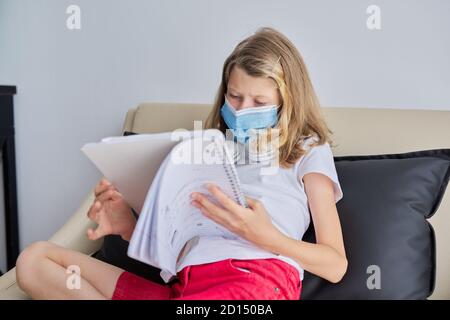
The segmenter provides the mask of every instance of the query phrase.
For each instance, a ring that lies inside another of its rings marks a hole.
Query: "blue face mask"
[[[262,106],[246,108],[236,111],[232,105],[230,104],[225,95],[225,101],[221,109],[221,115],[227,125],[232,132],[236,140],[242,143],[246,143],[251,134],[250,129],[262,129],[272,127],[274,127],[278,121],[277,108],[279,107],[275,105],[267,106]]]

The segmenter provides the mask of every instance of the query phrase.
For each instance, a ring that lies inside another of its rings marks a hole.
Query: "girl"
[[[47,242],[37,242],[26,248],[18,258],[16,271],[19,286],[33,298],[38,299],[300,299],[304,269],[334,283],[341,280],[347,269],[347,263],[340,223],[335,203],[341,199],[343,195],[338,179],[330,146],[330,131],[322,118],[319,105],[305,65],[295,46],[283,35],[271,28],[264,28],[239,43],[224,63],[221,84],[212,110],[204,127],[231,131],[235,139],[248,150],[250,129],[272,128],[278,130],[277,149],[279,168],[275,174],[262,175],[260,171],[263,161],[236,165],[249,208],[242,207],[228,197],[215,185],[208,186],[208,191],[218,202],[213,202],[204,194],[197,192],[191,194],[192,202],[204,215],[238,235],[238,240],[219,237],[200,237],[186,244],[178,259],[176,280],[167,285],[160,285],[88,256]],[[95,240],[109,234],[117,234],[129,242],[136,223],[132,210],[115,187],[103,179],[95,188],[95,200],[88,213],[89,218],[98,224],[96,229],[87,231],[88,239]],[[81,287],[76,291],[67,287],[67,270],[72,265],[79,266]],[[308,243],[301,240],[310,222],[310,215],[315,228],[317,243]]]

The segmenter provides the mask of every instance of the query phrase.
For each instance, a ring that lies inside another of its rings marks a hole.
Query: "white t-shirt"
[[[297,240],[301,240],[310,223],[310,217],[306,194],[303,186],[302,177],[306,174],[312,172],[322,173],[331,179],[334,186],[335,202],[339,201],[343,196],[336,170],[331,149],[328,143],[310,148],[309,144],[317,137],[313,136],[303,140],[303,147],[310,150],[297,161],[293,167],[286,169],[280,167],[276,175],[260,175],[260,169],[264,164],[259,163],[235,164],[241,183],[243,194],[261,201],[271,217],[273,224],[282,232],[288,236]],[[295,267],[299,271],[302,281],[304,271],[298,263],[290,258],[264,250],[241,238],[237,240],[228,239],[221,237],[200,237],[194,240],[177,265],[177,272],[188,266],[214,262],[230,258],[237,259],[251,259],[276,258],[284,261]],[[161,276],[167,283],[170,279],[162,271]]]

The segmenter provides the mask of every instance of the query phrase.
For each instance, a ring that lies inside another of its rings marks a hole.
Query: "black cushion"
[[[337,203],[349,265],[347,272],[341,282],[333,284],[305,271],[301,299],[425,299],[433,292],[435,280],[435,239],[432,227],[427,221],[437,209],[445,191],[450,175],[450,149],[438,149],[398,154],[334,157],[337,173],[345,196]],[[102,248],[93,256],[99,259],[117,266],[158,283],[164,283],[159,274],[160,270],[130,258],[126,255],[128,243],[119,236],[106,236]],[[315,242],[312,222],[303,239],[309,242]],[[380,289],[376,288],[380,278]],[[134,134],[126,131],[125,135]]]
[[[342,281],[337,284],[330,283],[310,273],[305,272],[302,299],[426,299],[434,291],[436,262],[435,252],[436,248],[434,232],[432,227],[427,221],[436,211],[444,194],[450,176],[450,149],[440,149],[397,154],[335,157],[335,163],[344,196],[337,206],[342,226],[345,245],[349,263],[347,272]],[[314,242],[314,228],[311,224],[304,237],[305,241]],[[379,288],[375,286],[375,276],[380,276]]]

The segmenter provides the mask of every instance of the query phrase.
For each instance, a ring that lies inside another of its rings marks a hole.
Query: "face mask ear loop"
[[[237,112],[235,108],[228,100],[225,94],[224,96],[225,102],[229,107],[233,113],[234,114],[236,115],[236,111]]]

